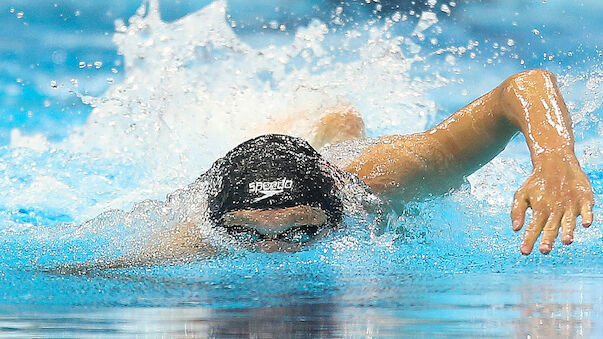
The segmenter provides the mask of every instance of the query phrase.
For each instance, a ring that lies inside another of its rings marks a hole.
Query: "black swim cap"
[[[322,156],[303,139],[285,135],[267,134],[247,141],[234,148],[222,158],[215,162],[209,172],[218,177],[218,186],[215,194],[209,198],[209,215],[212,221],[220,223],[223,215],[229,211],[249,209],[272,209],[306,205],[320,208],[326,213],[329,223],[333,225],[342,220],[342,203],[337,194],[331,167]]]

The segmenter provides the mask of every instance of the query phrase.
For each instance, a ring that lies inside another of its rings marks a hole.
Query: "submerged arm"
[[[91,271],[98,270],[117,269],[131,267],[141,267],[157,265],[188,263],[213,256],[216,252],[216,248],[200,233],[194,223],[190,222],[184,222],[162,231],[155,235],[144,243],[139,250],[128,253],[114,259],[106,259],[102,258],[87,262],[53,268],[49,272],[64,274],[77,274],[75,275],[87,274]]]
[[[496,88],[463,108],[432,129],[422,133],[405,136],[391,136],[382,138],[381,143],[370,148],[348,166],[347,170],[355,172],[374,189],[396,197],[410,199],[428,194],[443,193],[457,186],[467,176],[495,157],[518,131],[524,134],[531,154],[534,171],[515,196],[512,214],[514,231],[522,228],[526,208],[531,207],[534,213],[525,235],[521,250],[525,254],[529,254],[539,234],[543,232],[540,251],[548,254],[561,224],[563,228],[563,243],[571,244],[576,217],[581,214],[583,225],[588,227],[592,222],[593,196],[589,181],[581,169],[574,153],[574,142],[569,115],[552,73],[541,70],[533,70],[517,74],[509,78]]]

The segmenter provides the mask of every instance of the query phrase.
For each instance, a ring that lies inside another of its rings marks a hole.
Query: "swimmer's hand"
[[[562,242],[566,245],[571,245],[577,216],[582,215],[582,226],[589,227],[593,221],[593,215],[592,211],[594,203],[593,192],[588,178],[581,168],[573,152],[552,152],[533,159],[534,168],[532,173],[520,189],[516,192],[511,213],[513,230],[518,232],[524,224],[525,214],[528,207],[532,209],[532,217],[525,231],[524,239],[520,249],[525,256],[530,254],[538,237],[542,233],[539,249],[541,253],[548,254],[552,249],[554,241],[558,235],[560,227],[562,228]]]

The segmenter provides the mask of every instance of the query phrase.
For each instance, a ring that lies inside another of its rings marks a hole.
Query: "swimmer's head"
[[[239,145],[214,164],[211,171],[219,182],[216,192],[209,200],[209,216],[213,222],[226,228],[227,232],[237,238],[260,243],[272,242],[280,244],[279,250],[294,250],[308,243],[338,224],[342,218],[342,203],[336,192],[334,169],[303,139],[284,135],[268,134],[249,140]]]

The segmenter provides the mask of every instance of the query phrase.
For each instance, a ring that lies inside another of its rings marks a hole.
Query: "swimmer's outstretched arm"
[[[65,265],[46,270],[51,273],[79,275],[86,274],[96,270],[117,269],[131,267],[141,267],[159,265],[179,264],[188,263],[212,257],[216,254],[216,248],[200,234],[198,227],[192,222],[184,222],[161,231],[144,242],[137,251],[130,252],[114,259],[109,259],[101,258],[91,261],[82,263]]]
[[[390,136],[382,138],[380,144],[371,147],[347,166],[346,170],[354,172],[375,190],[403,199],[411,199],[428,194],[443,193],[458,185],[467,176],[485,164],[502,151],[508,142],[518,131],[523,133],[530,151],[533,165],[533,172],[515,195],[511,216],[514,230],[519,231],[524,223],[525,213],[528,207],[532,209],[533,215],[526,229],[521,249],[522,254],[530,254],[538,237],[542,233],[539,249],[544,254],[549,253],[561,227],[563,231],[562,243],[571,244],[577,216],[581,215],[584,228],[590,226],[593,219],[592,209],[594,204],[592,188],[574,153],[574,141],[569,114],[552,73],[542,70],[531,70],[519,73],[508,78],[495,89],[466,106],[435,127],[425,132],[406,136]]]

